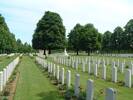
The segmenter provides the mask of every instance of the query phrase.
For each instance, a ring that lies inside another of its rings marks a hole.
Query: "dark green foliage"
[[[0,17],[0,53],[11,53],[22,52],[20,53],[25,52],[23,53],[28,52],[33,52],[33,51],[32,47],[28,44],[27,43],[23,44],[22,43],[20,39],[19,39],[16,41],[15,35],[9,31],[9,29],[4,19],[4,16],[3,18],[1,14]]]
[[[111,36],[110,42],[111,46],[111,49],[114,50],[120,51],[122,48],[122,41],[123,43],[122,39],[123,29],[120,27],[116,27],[114,30],[114,31]]]
[[[68,45],[69,49],[73,49],[73,50],[77,51],[77,55],[78,55],[78,51],[81,50],[88,52],[88,54],[92,51],[99,50],[101,47],[102,35],[99,33],[98,33],[97,29],[92,25],[94,24],[87,24],[83,26],[79,25],[81,24],[76,24],[76,25],[71,31],[68,36],[69,37],[68,40]]]
[[[45,14],[37,24],[37,27],[34,34],[33,35],[32,44],[34,49],[40,49],[47,50],[45,49],[49,50],[49,53],[51,49],[64,49],[66,44],[65,33],[65,26],[64,28],[62,20],[59,14],[52,12],[48,11],[46,12],[45,13]]]
[[[125,47],[126,46],[127,49],[129,50],[133,50],[133,19],[129,20],[129,21],[124,28],[125,28],[125,32],[124,36],[126,36],[124,38],[125,44],[126,45],[122,45]]]
[[[6,23],[5,22],[4,18],[0,15],[0,53],[6,53],[15,52],[16,50],[15,49],[16,45],[15,42],[16,42],[14,34],[10,33],[10,32],[8,28]]]
[[[80,39],[81,41],[80,37],[82,33],[83,28],[84,27],[79,24],[75,24],[77,25],[73,28],[73,31],[72,29],[68,36],[69,37],[68,40],[68,47],[69,49],[73,49],[73,50],[77,51],[77,55],[78,55],[78,51],[81,49],[80,46]]]
[[[103,35],[102,46],[102,50],[109,51],[111,47],[110,41],[111,37],[111,33],[112,34],[110,31],[106,31]]]
[[[129,20],[129,22],[125,25],[124,29],[120,27],[119,26],[115,28],[113,33],[112,33],[108,31],[103,34],[102,49],[104,51],[110,53],[108,52],[112,53],[110,52],[117,53],[123,53],[127,52],[128,53],[133,52],[133,19]]]
[[[90,52],[94,52],[98,50],[105,53],[128,53],[133,52],[133,19],[132,19],[125,25],[124,29],[120,27],[119,26],[115,28],[113,33],[109,32],[111,31],[106,31],[103,35],[97,31],[97,29],[92,25],[94,24],[87,24],[83,26],[79,24],[76,24],[76,25],[71,31],[68,36],[68,49],[73,50],[77,52],[77,56],[79,51],[85,51],[89,54]]]

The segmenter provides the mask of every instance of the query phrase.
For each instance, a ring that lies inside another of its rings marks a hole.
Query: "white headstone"
[[[61,71],[61,82],[63,86],[64,84],[64,68],[62,68]]]
[[[122,61],[120,68],[120,72],[123,73],[124,71],[124,67],[125,65]]]
[[[103,65],[102,70],[102,77],[105,81],[106,79],[106,65]]]
[[[97,64],[95,64],[94,69],[94,75],[97,76],[98,75],[97,70],[98,66],[97,68]]]
[[[48,63],[48,73],[50,73],[50,63]]]
[[[105,100],[116,100],[116,91],[115,90],[111,88],[107,88],[106,91],[106,93]]]
[[[88,73],[91,74],[91,64],[89,60],[88,65]]]
[[[3,89],[3,71],[0,71],[0,91],[4,90]]]
[[[53,64],[51,62],[50,69],[50,73],[52,73],[53,69],[52,71],[53,67]]]
[[[75,87],[74,92],[75,96],[77,96],[78,97],[80,92],[80,88],[79,90],[80,84],[80,75],[78,74],[76,74],[75,79]]]
[[[55,78],[56,74],[56,65],[54,63],[53,70],[53,75]]]
[[[89,79],[87,82],[87,86],[86,95],[86,100],[93,100],[94,90],[93,80]]]
[[[78,70],[78,63],[79,62],[75,61],[75,69]]]
[[[85,72],[85,62],[82,62],[82,71]]]
[[[113,67],[112,70],[112,81],[116,83],[117,81],[117,67]]]
[[[4,71],[3,77],[4,87],[6,84],[6,68],[4,68],[3,73]]]
[[[69,56],[65,48],[64,50],[64,54],[65,56]]]
[[[59,75],[60,69],[59,71],[59,66],[57,66],[56,73],[56,78],[59,82]]]
[[[125,76],[125,86],[129,87],[130,89],[132,85],[131,78],[131,70],[130,69],[126,69]]]
[[[66,76],[66,82],[67,88],[69,88],[71,84],[71,71],[69,70],[67,70],[67,76],[66,74],[67,78]]]

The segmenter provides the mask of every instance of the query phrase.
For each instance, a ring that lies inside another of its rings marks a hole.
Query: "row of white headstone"
[[[69,70],[67,70],[66,75],[66,81],[63,79],[65,79],[64,70],[63,66],[60,70],[60,67],[54,63],[50,62],[48,62],[45,60],[39,57],[36,57],[36,62],[37,62],[45,68],[49,69],[48,70],[48,73],[52,75],[54,77],[59,81],[60,81],[62,85],[66,84],[68,90],[71,86],[71,71]],[[86,97],[86,100],[93,100],[94,98],[94,84],[93,80],[89,79],[90,80],[87,80]],[[76,74],[75,77],[74,91],[74,95],[77,97],[79,96],[80,92],[80,87],[79,89],[80,85],[80,74]],[[116,100],[116,90],[115,90],[111,88],[107,88],[106,91],[106,95],[105,100]]]
[[[6,56],[8,54],[0,54],[0,56]]]
[[[101,54],[101,56],[108,56],[111,57],[109,56],[118,57],[133,57],[133,54]]]
[[[5,87],[8,80],[15,68],[19,62],[19,56],[17,58],[13,60],[10,64],[3,69],[3,71],[0,71],[0,92],[2,92]],[[22,55],[23,54],[20,55],[21,57]]]
[[[45,58],[45,54],[44,56],[42,50],[41,53],[36,53],[37,55],[38,56],[42,58]]]
[[[119,68],[120,72],[125,74],[125,80],[122,81],[125,83],[125,86],[131,88],[132,86],[132,81],[131,79],[133,78],[131,78],[133,74],[133,64],[132,62],[130,68],[126,69],[125,67],[125,63],[122,63],[121,66],[118,67],[118,63],[116,67],[116,65],[115,61],[114,63],[113,61],[111,70],[112,72],[112,77],[111,75],[112,79],[113,80],[111,81],[116,83],[118,80],[118,76],[117,72],[118,74],[118,70]],[[102,65],[101,64],[102,68],[102,79],[106,80],[106,73],[107,75],[106,71],[106,67],[105,60],[102,61],[104,62],[91,62],[89,59],[88,63],[82,62],[82,71],[85,72],[86,72],[86,67],[87,65],[87,70],[89,74],[92,74],[93,73],[97,78],[98,74],[98,69],[101,63]],[[76,68],[74,69],[78,70],[78,63],[79,65],[78,61],[74,61],[70,62],[72,64],[69,64],[69,61],[67,65],[67,63],[65,63],[67,59],[63,57],[63,58],[54,59],[54,61],[56,61],[61,64],[68,66],[72,66],[72,68]],[[94,69],[93,69],[91,65],[95,66],[94,67]],[[119,63],[119,60],[118,61]]]
[[[12,53],[7,55],[10,57],[11,57],[15,55],[15,53]]]
[[[113,59],[112,57],[112,59],[105,57],[100,57],[102,58],[96,57],[92,57],[94,56],[88,57],[74,57],[76,56],[72,57],[70,55],[68,60],[67,57],[57,56],[52,56],[54,57],[51,56],[53,60],[54,61],[59,62],[63,64],[66,64],[66,66],[72,66],[72,65],[74,62],[78,64],[85,63],[86,65],[89,61],[94,64],[95,63],[99,64],[97,65],[104,63],[106,65],[114,64],[118,67],[123,66],[121,65],[128,66],[126,65],[131,66],[133,65],[133,61],[131,59],[127,61],[126,59],[122,60],[118,59],[119,58],[115,59],[117,58]]]
[[[29,56],[32,57],[33,57],[33,53],[29,53]]]

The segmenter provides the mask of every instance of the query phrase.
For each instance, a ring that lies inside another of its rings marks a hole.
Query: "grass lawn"
[[[78,73],[80,74],[80,81],[81,87],[82,87],[84,92],[85,92],[87,80],[90,79],[94,80],[94,99],[97,100],[104,100],[105,96],[105,90],[108,86],[109,87],[113,88],[117,90],[117,100],[133,100],[133,86],[132,88],[128,88],[122,85],[121,82],[122,80],[124,83],[124,77],[125,77],[123,73],[122,75],[119,71],[118,74],[118,83],[115,83],[111,82],[111,65],[108,65],[107,68],[107,80],[103,80],[101,77],[102,70],[101,68],[102,64],[100,67],[99,69],[98,67],[98,77],[93,76],[95,75],[90,75],[86,72],[82,72],[82,68],[80,64],[79,67],[79,68],[80,69],[76,70],[71,67],[69,67],[59,64],[61,69],[61,67],[64,67],[65,69],[65,74],[66,76],[66,72],[68,69],[71,70],[71,75],[72,73],[71,77],[72,81],[72,85],[74,85],[75,78],[75,74]],[[126,58],[127,62],[133,59],[127,59]],[[132,85],[133,83],[133,75],[132,77]],[[121,58],[120,58],[121,61],[125,59]],[[91,66],[93,70],[93,67],[94,65]],[[86,69],[87,71],[87,67],[86,65]],[[115,59],[117,58],[112,58]],[[55,63],[57,64],[56,61]],[[110,59],[112,59],[111,57]]]
[[[48,78],[46,78],[46,75],[44,75],[35,63],[34,60],[27,56],[23,56],[21,60],[21,62],[18,68],[19,68],[20,75],[19,80],[17,86],[16,93],[14,99],[15,100],[63,100],[59,95],[57,89],[54,85],[53,86]]]
[[[1,56],[0,59],[0,71],[4,69],[2,68],[4,68],[18,56],[19,55],[15,55],[11,57],[5,56]]]

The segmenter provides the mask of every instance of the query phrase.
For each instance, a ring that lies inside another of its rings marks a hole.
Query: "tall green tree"
[[[87,24],[83,26],[79,25],[81,24],[76,24],[76,25],[71,31],[68,36],[69,37],[68,39],[68,43],[69,47],[70,47],[77,52],[77,56],[78,55],[78,51],[80,50],[88,52],[88,56],[92,50],[93,51],[97,50],[101,48],[101,44],[102,36],[99,32],[98,34],[98,30],[92,25],[94,24]]]
[[[81,42],[82,50],[87,51],[89,56],[90,52],[100,49],[101,42],[100,44],[101,39],[100,41],[101,37],[99,36],[101,36],[98,32],[98,31],[94,26],[93,24],[86,24],[84,27],[84,31],[81,36],[81,38],[82,38],[80,42]]]
[[[33,36],[33,38],[32,43],[34,48],[37,49],[44,49],[44,50],[48,49],[49,51],[49,53],[51,53],[51,49],[64,49],[66,44],[65,31],[65,27],[64,27],[62,19],[59,14],[58,14],[54,12],[46,11],[48,12],[45,12],[44,16],[41,18],[37,24],[37,27]],[[38,46],[36,42],[40,43]]]
[[[112,33],[110,31],[106,31],[103,35],[102,40],[102,50],[106,52],[109,52],[111,48],[111,41],[110,41]]]
[[[10,33],[9,29],[7,25],[3,16],[1,14],[0,17],[0,53],[7,53],[16,52],[16,40],[14,34]]]
[[[33,51],[32,47],[28,44],[27,43],[23,44],[19,38],[16,42],[16,40],[15,35],[12,33],[10,31],[7,25],[3,16],[1,14],[0,17],[0,53],[13,53],[17,52],[21,53],[25,52],[23,53],[28,52],[32,52]]]
[[[83,29],[83,26],[79,25],[81,24],[76,24],[75,26],[68,35],[68,45],[70,49],[76,51],[78,56],[79,49],[80,50],[81,49],[80,44],[81,46],[80,42]]]
[[[126,42],[124,46],[129,50],[132,50],[133,52],[133,19],[132,19],[128,21],[124,28],[125,28],[124,36],[125,38],[124,37],[125,40],[123,41],[127,41]]]
[[[123,29],[122,28],[118,26],[118,27],[115,28],[114,31],[111,36],[111,43],[110,41],[112,50],[114,50],[120,52],[120,51],[122,48],[122,41],[123,43],[122,39]]]

